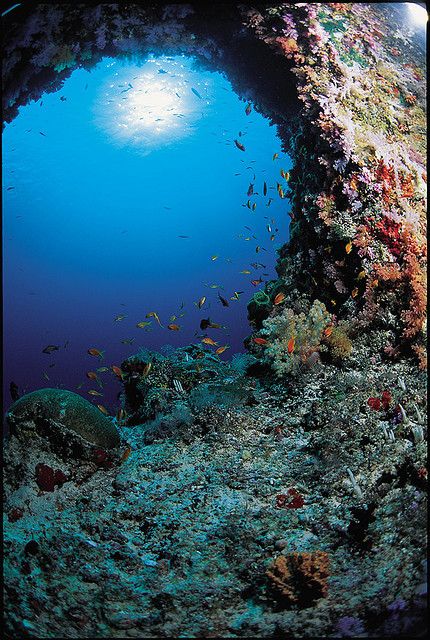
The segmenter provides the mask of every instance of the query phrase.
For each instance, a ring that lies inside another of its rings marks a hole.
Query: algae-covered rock
[[[42,420],[49,424],[52,435],[61,439],[61,427],[79,436],[89,443],[107,448],[112,448],[120,445],[120,437],[113,423],[88,401],[77,394],[66,390],[45,388],[32,392],[18,399],[10,408],[6,415],[6,419],[10,428],[10,433],[19,437],[21,429],[26,425]]]

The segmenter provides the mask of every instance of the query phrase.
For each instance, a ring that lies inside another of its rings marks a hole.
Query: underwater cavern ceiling
[[[147,361],[132,356],[122,363],[127,419],[119,412],[115,423],[125,444],[121,450],[83,441],[78,407],[70,396],[69,423],[56,413],[55,394],[41,392],[7,414],[12,433],[6,452],[6,554],[8,631],[38,637],[86,637],[90,633],[112,637],[197,637],[259,637],[288,632],[294,637],[331,637],[421,635],[423,598],[423,541],[425,533],[426,438],[426,164],[425,49],[419,26],[408,24],[405,3],[237,4],[51,4],[31,6],[23,3],[4,17],[3,118],[10,123],[22,105],[58,88],[75,67],[91,68],[104,57],[184,54],[198,58],[204,68],[224,72],[239,95],[276,124],[286,152],[292,157],[290,241],[280,249],[276,279],[255,294],[247,306],[252,332],[246,342],[252,367],[233,373],[203,359],[191,372],[187,364],[197,356],[190,347],[184,367],[177,356]],[[25,451],[27,437],[34,438],[31,452]],[[22,581],[38,590],[35,596]]]

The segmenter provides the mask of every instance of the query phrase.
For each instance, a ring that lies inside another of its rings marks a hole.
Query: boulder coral
[[[120,437],[113,423],[100,412],[95,406],[79,395],[66,390],[46,388],[38,390],[23,396],[12,404],[6,415],[6,419],[10,429],[10,433],[20,439],[28,437],[28,433],[37,428],[37,423],[42,422],[49,439],[57,442],[68,439],[68,434],[72,434],[92,445],[108,448],[117,447],[120,443]]]

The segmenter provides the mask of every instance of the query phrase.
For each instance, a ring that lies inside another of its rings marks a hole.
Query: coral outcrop
[[[10,433],[18,438],[27,440],[27,446],[31,446],[31,437],[30,432],[38,429],[38,425],[45,427],[48,437],[58,445],[61,441],[66,447],[69,435],[72,434],[91,444],[109,448],[117,447],[120,443],[119,435],[114,425],[95,406],[79,395],[66,390],[45,388],[28,394],[18,399],[7,412],[6,419],[9,425]]]

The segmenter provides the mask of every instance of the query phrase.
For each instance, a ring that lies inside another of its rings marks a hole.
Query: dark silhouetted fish
[[[9,391],[10,390],[11,399],[14,401],[18,400],[19,396],[18,387],[12,380],[10,383]]]
[[[48,354],[53,353],[51,352],[55,351],[59,350],[59,346],[53,345],[49,345],[43,349],[42,352]]]
[[[229,305],[228,301],[219,294],[219,292],[218,291],[218,296],[220,300],[220,301],[224,307],[228,307]]]
[[[195,88],[191,88],[191,90],[198,98],[202,99],[202,97],[199,93]]]

